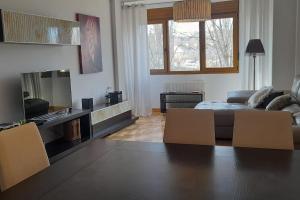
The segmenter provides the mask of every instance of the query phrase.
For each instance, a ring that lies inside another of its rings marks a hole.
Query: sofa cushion
[[[194,108],[197,109],[204,109],[217,110],[215,111],[222,110],[246,110],[250,109],[252,108],[245,104],[233,103],[215,102],[201,102]]]
[[[300,105],[296,104],[293,104],[288,106],[283,108],[282,111],[284,111],[289,112],[293,114],[300,113]]]
[[[292,116],[293,120],[293,125],[300,125],[300,105],[298,104],[293,104],[291,105],[290,105],[282,109],[281,111],[290,112]]]
[[[289,106],[292,103],[290,94],[285,94],[287,95],[284,95],[277,97],[272,101],[270,103],[267,107],[266,110],[271,111],[278,111],[284,108],[285,107]]]
[[[258,91],[253,94],[249,99],[248,101],[248,105],[252,108],[257,108],[264,100],[266,98],[272,93],[273,89],[273,87],[264,87],[262,88]]]
[[[239,91],[234,91],[228,92],[227,99],[227,103],[239,103],[243,104],[247,103],[247,102],[249,99],[256,91],[253,90],[249,91],[251,90],[243,90]]]
[[[293,115],[294,119],[296,125],[300,126],[300,112],[299,112],[297,113],[296,113]],[[300,130],[300,127],[299,128]],[[299,130],[299,132],[300,132],[300,131]]]
[[[292,98],[299,102],[300,102],[300,75],[297,75],[294,79],[293,85],[291,90],[291,94]]]
[[[197,109],[213,110],[215,114],[215,126],[218,127],[222,126],[223,127],[229,127],[233,126],[234,120],[234,112],[237,110],[247,110],[251,109],[250,107],[245,104],[223,103],[225,102],[204,102],[200,103],[194,108]]]

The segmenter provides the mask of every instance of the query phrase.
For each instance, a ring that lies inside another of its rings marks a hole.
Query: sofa
[[[215,131],[216,139],[224,139],[231,140],[233,136],[234,116],[235,111],[246,110],[258,110],[257,108],[253,108],[248,105],[248,99],[257,91],[233,91],[228,93],[227,98],[227,102],[202,102],[197,105],[194,109],[206,109],[213,110],[215,118]],[[293,132],[294,132],[294,142],[300,144],[300,111],[299,113],[300,107],[300,75],[295,77],[293,85],[291,91],[284,91],[284,93],[290,93],[292,100],[291,104],[285,107],[280,111],[286,111],[291,113],[294,118]],[[259,110],[264,110],[263,108],[259,108]]]

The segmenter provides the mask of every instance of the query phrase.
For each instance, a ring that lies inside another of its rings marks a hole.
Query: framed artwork
[[[82,14],[77,14],[76,17],[80,24],[80,38],[81,44],[79,48],[80,68],[81,75],[82,74],[86,74],[102,72],[103,71],[102,54],[101,46],[100,27],[100,18],[98,17],[90,16]]]

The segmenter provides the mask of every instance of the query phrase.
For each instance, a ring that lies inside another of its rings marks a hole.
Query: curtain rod
[[[157,2],[147,3],[143,0],[137,0],[139,1],[134,0],[132,1],[124,1],[122,2],[122,6],[129,7],[133,6],[146,5],[156,5],[170,3],[174,3],[180,1],[184,1],[182,0],[177,0],[173,1],[175,0],[171,1],[173,0],[168,0],[161,2]]]

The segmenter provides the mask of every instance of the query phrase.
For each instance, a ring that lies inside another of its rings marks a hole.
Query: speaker
[[[82,99],[82,109],[88,109],[93,110],[93,98],[85,98],[87,99]]]
[[[106,94],[107,101],[110,102],[108,103],[112,105],[117,104],[121,102],[122,102],[122,91],[114,91],[116,92],[112,92],[107,95]]]

